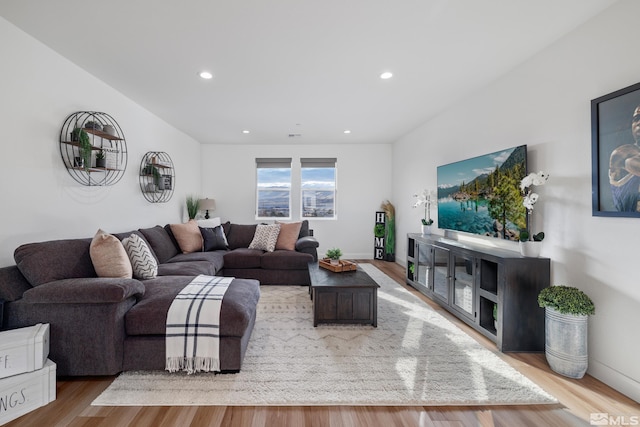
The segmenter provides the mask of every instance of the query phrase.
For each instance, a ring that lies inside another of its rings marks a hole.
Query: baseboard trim
[[[637,381],[603,364],[589,359],[589,367],[587,373],[623,394],[637,402],[640,402],[640,382]]]

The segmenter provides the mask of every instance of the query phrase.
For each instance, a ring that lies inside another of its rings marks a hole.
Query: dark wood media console
[[[538,306],[537,297],[540,291],[550,285],[550,259],[522,257],[519,252],[464,243],[438,236],[415,234],[408,234],[406,282],[496,343],[499,351],[542,352],[545,346],[545,329],[544,310]]]

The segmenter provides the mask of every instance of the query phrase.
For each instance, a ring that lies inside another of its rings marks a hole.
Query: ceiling
[[[482,88],[615,2],[611,0],[239,0],[192,0],[172,1],[142,0],[1,0],[1,16],[178,129],[202,143],[267,144],[392,143],[468,93]],[[213,80],[202,80],[197,74],[204,69],[214,74]],[[378,78],[383,71],[392,71],[393,78],[385,80]]]

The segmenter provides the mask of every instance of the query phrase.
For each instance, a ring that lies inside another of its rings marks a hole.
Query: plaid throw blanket
[[[199,275],[180,291],[169,308],[166,325],[166,370],[173,373],[183,369],[189,374],[201,371],[220,371],[219,346],[219,327],[220,311],[224,294],[233,278]]]

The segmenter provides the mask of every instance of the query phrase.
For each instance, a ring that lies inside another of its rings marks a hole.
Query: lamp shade
[[[212,211],[216,209],[215,199],[204,198],[206,199],[200,199],[199,202],[199,209],[202,210]]]

